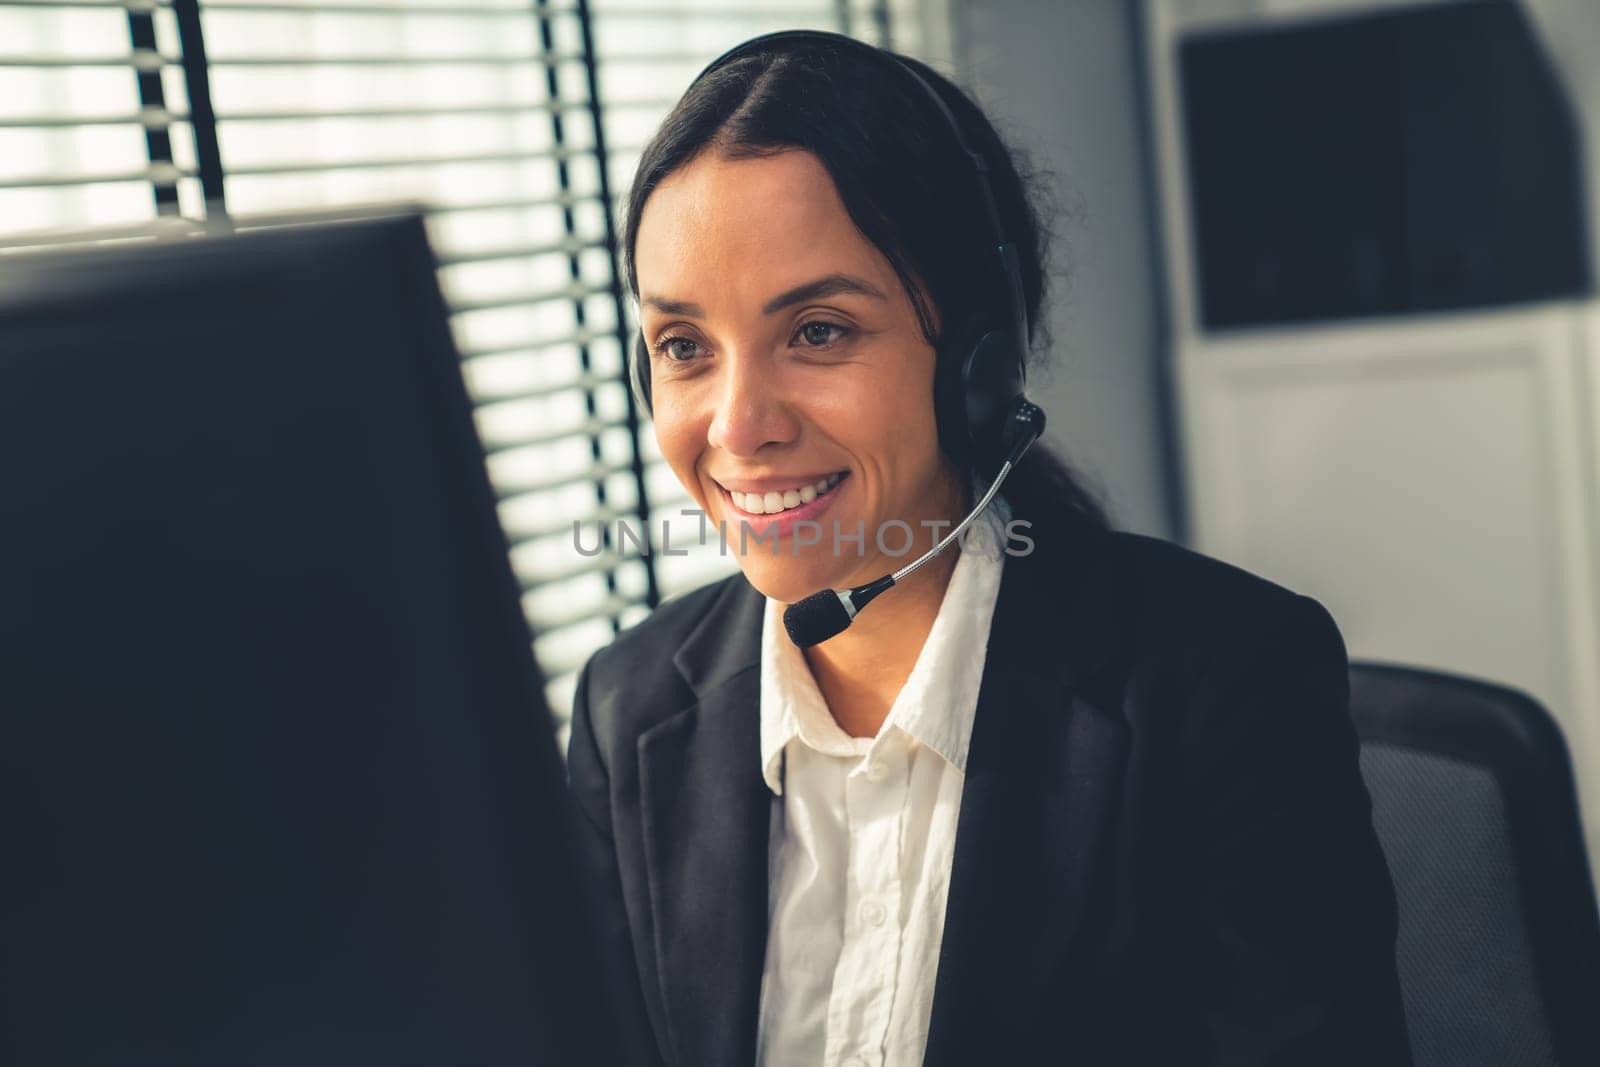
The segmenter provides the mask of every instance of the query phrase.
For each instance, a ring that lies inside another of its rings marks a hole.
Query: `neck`
[[[829,709],[840,728],[852,737],[871,737],[877,733],[916,662],[938,614],[959,554],[959,545],[954,545],[872,602],[841,635],[805,650],[806,660]]]

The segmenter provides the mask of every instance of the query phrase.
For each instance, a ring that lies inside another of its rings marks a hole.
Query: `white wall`
[[[1009,142],[1027,152],[1035,169],[1050,172],[1046,187],[1063,209],[1057,226],[1055,291],[1050,322],[1056,342],[1053,372],[1030,379],[1030,395],[1047,410],[1051,437],[1104,493],[1119,527],[1163,537],[1177,532],[1169,506],[1160,399],[1160,299],[1133,6],[1123,0],[950,0],[951,51],[958,79],[974,91]]]

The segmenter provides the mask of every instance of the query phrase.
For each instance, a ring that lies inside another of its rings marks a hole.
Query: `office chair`
[[[1393,876],[1399,907],[1398,964],[1416,1067],[1571,1067],[1600,1064],[1600,924],[1579,819],[1568,753],[1558,726],[1545,709],[1522,692],[1443,673],[1359,662],[1351,667],[1351,709],[1361,740],[1361,766],[1373,803],[1373,819]]]

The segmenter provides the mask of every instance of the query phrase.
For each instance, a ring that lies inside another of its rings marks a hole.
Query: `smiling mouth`
[[[780,491],[770,491],[763,493],[743,493],[731,490],[725,490],[737,510],[743,514],[753,516],[774,515],[800,508],[832,492],[848,473],[841,471],[829,475],[815,482]]]

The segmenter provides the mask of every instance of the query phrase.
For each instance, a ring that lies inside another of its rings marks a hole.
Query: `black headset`
[[[690,87],[733,59],[786,42],[811,42],[851,50],[872,62],[891,65],[918,86],[945,121],[959,147],[972,163],[990,233],[993,268],[1000,275],[998,291],[1009,295],[1008,306],[977,314],[945,330],[937,351],[934,398],[940,446],[953,461],[988,478],[1001,466],[1023,433],[1035,438],[1042,429],[1043,413],[1024,397],[1029,330],[1018,255],[1004,232],[983,156],[971,147],[946,101],[917,71],[891,53],[842,34],[809,30],[786,30],[754,37],[722,54],[697,75]],[[652,412],[649,348],[642,334],[637,337],[629,372],[635,393],[647,414]]]

